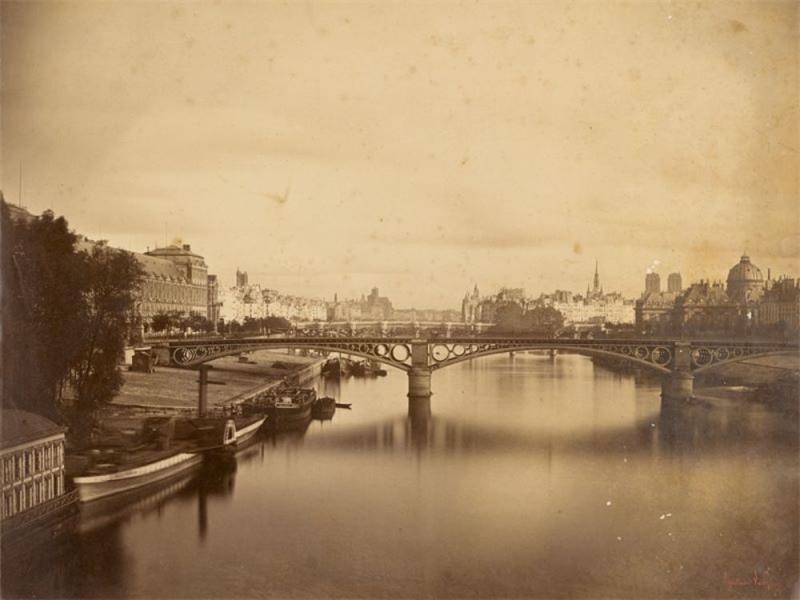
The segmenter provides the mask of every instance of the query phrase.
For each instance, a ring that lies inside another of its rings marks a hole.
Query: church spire
[[[595,294],[599,293],[601,289],[599,276],[598,265],[597,259],[596,261],[595,271],[593,281],[593,291]]]

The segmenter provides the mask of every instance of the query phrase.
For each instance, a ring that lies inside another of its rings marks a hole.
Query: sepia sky
[[[399,307],[455,307],[474,282],[487,294],[502,285],[524,287],[530,295],[559,288],[583,291],[599,259],[604,288],[638,296],[647,267],[657,260],[662,277],[676,269],[688,280],[724,277],[744,249],[764,271],[800,275],[800,199],[798,190],[798,5],[794,2],[443,2],[439,3],[225,2],[5,2],[2,6],[2,186],[7,201],[18,202],[21,162],[24,206],[36,213],[51,207],[81,233],[137,252],[179,238],[202,255],[228,286],[237,266],[250,272],[250,280],[289,293],[322,297],[361,295],[375,285]]]

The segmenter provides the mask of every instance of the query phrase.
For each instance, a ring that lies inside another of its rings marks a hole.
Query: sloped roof
[[[648,292],[642,297],[641,305],[648,307],[670,307],[674,305],[677,298],[678,294],[674,292]]]
[[[680,300],[684,305],[733,305],[735,304],[730,298],[721,284],[696,283],[691,285],[681,297]]]
[[[148,252],[149,255],[154,256],[185,256],[203,259],[204,257],[180,246],[172,244],[165,247],[156,248]]]
[[[142,266],[147,276],[153,277],[170,278],[177,280],[185,280],[186,276],[184,271],[180,267],[170,260],[156,257],[146,254],[136,253],[135,256]]]
[[[53,422],[46,418],[30,412],[17,409],[3,409],[0,415],[2,419],[2,437],[0,441],[0,448],[5,448],[33,441],[66,431],[66,428]]]

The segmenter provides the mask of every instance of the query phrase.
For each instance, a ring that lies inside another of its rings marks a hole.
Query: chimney
[[[184,251],[191,251],[191,246],[188,244],[183,244],[182,248],[183,248]]]

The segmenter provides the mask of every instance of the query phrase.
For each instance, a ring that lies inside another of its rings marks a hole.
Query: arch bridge
[[[430,411],[431,376],[434,371],[460,362],[494,354],[534,350],[546,350],[617,358],[663,374],[662,397],[672,399],[686,399],[692,397],[694,374],[745,359],[798,352],[800,344],[738,341],[713,342],[707,341],[628,339],[577,339],[502,337],[457,337],[432,339],[405,337],[346,338],[342,337],[252,337],[247,338],[186,339],[166,341],[153,347],[169,352],[169,361],[173,366],[190,367],[226,356],[266,349],[312,349],[325,352],[338,352],[376,361],[407,372],[409,380],[409,407],[416,406],[421,410]]]

